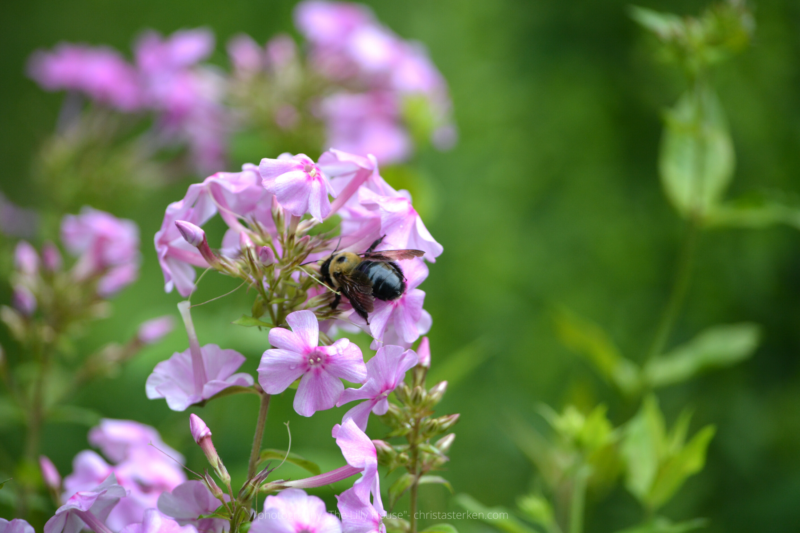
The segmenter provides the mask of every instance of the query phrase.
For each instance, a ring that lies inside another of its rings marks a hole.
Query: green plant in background
[[[642,523],[625,529],[625,533],[678,533],[706,526],[705,519],[674,522],[659,513],[690,477],[702,470],[715,428],[709,425],[689,436],[690,412],[685,410],[668,431],[654,390],[690,380],[709,369],[731,366],[751,357],[759,345],[760,329],[756,324],[744,323],[711,326],[683,344],[669,348],[670,337],[689,287],[701,231],[722,226],[764,227],[777,222],[797,226],[798,210],[770,199],[726,201],[724,197],[735,170],[734,148],[724,112],[713,87],[712,68],[747,47],[754,28],[753,18],[744,3],[734,0],[708,8],[700,17],[681,17],[637,7],[631,8],[631,17],[657,37],[659,58],[682,69],[689,88],[664,115],[665,126],[661,142],[658,167],[665,196],[688,225],[669,298],[659,322],[651,345],[637,358],[627,358],[601,326],[561,307],[554,314],[555,331],[563,344],[585,359],[623,399],[640,404],[637,413],[619,425],[610,421],[602,404],[586,414],[569,404],[560,415],[545,406],[541,411],[550,428],[545,435],[520,420],[510,421],[508,435],[532,462],[540,475],[540,488],[518,499],[518,510],[488,509],[466,494],[456,497],[460,505],[474,512],[504,517],[484,521],[508,533],[537,531],[578,533],[584,530],[584,510],[587,493],[600,500],[615,484],[622,483],[643,509]]]

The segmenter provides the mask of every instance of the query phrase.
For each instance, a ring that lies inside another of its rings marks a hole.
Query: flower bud
[[[153,344],[159,341],[173,330],[175,322],[172,316],[168,315],[152,319],[141,324],[137,333],[137,338],[141,343],[146,345]]]
[[[61,490],[61,477],[53,463],[48,457],[41,455],[39,457],[39,461],[42,477],[47,488],[59,493]]]
[[[51,242],[48,242],[43,245],[42,252],[42,262],[45,269],[50,272],[55,272],[61,270],[63,262],[61,254],[56,245]]]
[[[454,433],[450,433],[437,441],[435,445],[438,450],[443,454],[447,454],[449,451],[454,441],[456,436]]]
[[[258,249],[258,256],[259,260],[263,265],[267,266],[274,263],[276,259],[273,250],[268,246],[263,246]]]
[[[244,250],[248,248],[255,248],[255,245],[250,237],[246,232],[243,231],[239,233],[239,238],[240,250]]]
[[[175,223],[182,236],[187,242],[193,246],[198,247],[201,245],[206,238],[205,233],[201,228],[196,225],[186,221],[177,220]]]
[[[32,276],[38,274],[39,262],[39,258],[36,251],[32,245],[25,241],[20,241],[17,245],[15,251],[14,263],[16,269],[24,274]]]
[[[206,424],[197,416],[191,413],[190,418],[190,427],[192,435],[198,445],[200,446],[217,475],[227,486],[230,482],[230,477],[221,459],[217,453],[211,439],[212,433]]]
[[[13,288],[12,303],[15,309],[20,312],[23,316],[28,317],[32,316],[37,307],[37,301],[33,293],[26,287],[22,285],[18,285]]]
[[[428,368],[430,367],[430,348],[429,341],[428,337],[423,337],[419,345],[416,350],[416,352],[419,358],[419,365]]]
[[[423,404],[426,399],[427,394],[424,388],[418,385],[413,387],[410,397],[411,404],[418,406]]]
[[[386,465],[390,464],[395,457],[396,457],[397,453],[391,445],[386,442],[382,440],[372,440],[373,444],[375,447],[377,453],[377,457],[380,464]]]
[[[435,419],[437,423],[438,427],[438,432],[443,432],[448,430],[454,426],[457,422],[461,414],[456,413],[456,414],[449,415]]]
[[[224,494],[222,490],[218,486],[213,479],[209,474],[207,470],[204,470],[203,480],[206,485],[215,498],[220,499],[224,499]]]
[[[447,389],[447,381],[442,381],[430,389],[428,393],[428,399],[433,406],[439,403],[443,397]]]
[[[405,383],[401,383],[398,387],[395,388],[394,392],[397,398],[404,404],[408,405],[411,392],[409,387]]]

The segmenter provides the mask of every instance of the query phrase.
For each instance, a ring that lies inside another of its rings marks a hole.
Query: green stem
[[[260,455],[262,440],[270,402],[270,395],[262,391],[259,411],[255,434],[253,441],[253,445],[250,456],[248,470],[248,480],[253,478],[256,472],[256,468]]]
[[[583,525],[583,519],[585,503],[585,497],[588,478],[588,473],[582,467],[578,472],[574,479],[570,507],[569,533],[582,533]]]
[[[676,320],[686,295],[690,283],[699,232],[699,221],[693,216],[689,222],[674,280],[668,302],[661,317],[655,336],[646,360],[651,360],[662,353]]]
[[[415,416],[413,429],[409,441],[409,448],[411,459],[411,463],[410,467],[411,473],[415,478],[410,488],[409,519],[409,533],[417,533],[417,517],[416,517],[418,497],[418,487],[420,475],[419,470],[419,460],[418,437],[420,422],[419,416]]]

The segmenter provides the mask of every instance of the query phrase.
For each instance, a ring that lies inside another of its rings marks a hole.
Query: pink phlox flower
[[[312,0],[306,0],[298,4],[294,13],[295,25],[308,41],[316,45],[338,48],[343,46],[348,36],[363,25],[370,23],[374,20],[371,10],[365,6],[353,3]]]
[[[425,226],[421,218],[413,206],[408,192],[402,191],[395,196],[382,196],[368,189],[362,188],[359,192],[359,202],[368,209],[374,210],[380,215],[381,233],[386,236],[381,244],[380,249],[417,249],[425,252],[424,258],[428,261],[435,262],[435,258],[442,254],[443,248],[431,235]]]
[[[221,504],[220,500],[216,499],[203,482],[195,480],[190,480],[174,488],[171,492],[163,492],[158,499],[158,510],[165,515],[171,517],[181,526],[192,525],[201,533],[220,533],[229,529],[229,521],[222,519],[215,519],[211,518],[199,519],[200,515],[213,513]]]
[[[282,328],[273,328],[269,334],[269,343],[276,348],[264,351],[258,370],[259,382],[268,394],[280,394],[295,380],[302,377],[294,399],[294,407],[297,413],[303,416],[311,416],[317,411],[334,407],[344,389],[341,379],[359,383],[363,382],[367,375],[360,348],[346,339],[340,339],[330,346],[318,346],[319,326],[316,316],[310,311],[298,311],[288,315],[286,320],[293,331]]]
[[[424,366],[422,367],[430,368],[431,359],[430,346],[428,337],[423,337],[418,346],[416,351],[419,358],[419,365]]]
[[[76,278],[81,280],[103,273],[100,283],[101,293],[110,294],[136,279],[140,260],[138,227],[133,221],[116,218],[111,214],[88,207],[84,207],[79,215],[67,215],[63,218],[61,226],[61,237],[66,249],[72,254],[80,257],[74,271]]]
[[[372,496],[373,504],[380,516],[385,515],[381,497],[378,471],[377,454],[374,444],[364,432],[356,424],[354,420],[345,418],[341,425],[335,425],[332,432],[337,444],[340,448],[345,459],[350,466],[362,469],[362,477],[354,483],[352,489],[357,497],[364,502],[369,503],[369,497]]]
[[[342,529],[339,519],[334,515],[327,512],[323,501],[317,497],[308,495],[301,489],[287,489],[274,496],[266,496],[263,513],[259,513],[257,520],[253,522],[250,530],[254,533],[341,533]]]
[[[251,164],[244,164],[241,172],[233,173],[220,172],[208,178],[205,182],[222,218],[231,229],[240,232],[245,230],[239,219],[244,220],[250,224],[256,223],[273,236],[277,234],[271,212],[272,202],[272,195],[264,189],[258,167]]]
[[[179,30],[167,38],[162,38],[157,32],[151,31],[144,34],[137,42],[135,46],[136,63],[140,70],[148,74],[174,71],[190,67],[207,57],[214,50],[214,34],[209,30],[203,28],[191,30]]]
[[[157,509],[149,509],[145,511],[143,519],[141,523],[131,524],[122,529],[119,533],[197,533],[197,529],[192,525],[187,525],[182,527],[175,521],[162,515]]]
[[[267,42],[265,48],[267,64],[273,73],[278,73],[283,69],[292,64],[297,58],[297,47],[293,38],[286,33],[282,33],[274,36]]]
[[[158,342],[171,332],[175,326],[175,320],[171,315],[166,315],[143,322],[139,327],[137,333],[137,338],[143,345],[149,345]]]
[[[383,524],[380,512],[368,501],[362,500],[356,492],[356,488],[351,488],[338,495],[337,494],[338,507],[341,517],[343,530],[349,533],[386,533],[385,525]]]
[[[109,48],[61,43],[52,52],[38,51],[31,56],[27,66],[28,75],[46,90],[70,90],[79,91],[96,101],[125,112],[131,112],[140,109],[143,103],[143,93],[138,75],[134,67],[126,62],[119,53]]]
[[[347,411],[343,420],[353,419],[362,431],[366,431],[370,411],[378,415],[382,415],[386,413],[389,407],[388,396],[403,380],[406,372],[417,364],[418,360],[417,354],[411,350],[406,350],[399,346],[381,346],[375,356],[366,363],[367,371],[367,381],[358,389],[350,388],[346,389],[337,403],[337,407],[356,400],[368,400]]]
[[[126,496],[127,492],[123,487],[118,484],[115,475],[111,474],[98,486],[90,490],[80,491],[70,496],[66,503],[57,510],[55,514],[44,526],[44,533],[77,533],[86,528],[96,532],[100,529],[104,533],[109,529],[104,524],[112,510],[122,498]]]
[[[17,519],[7,520],[0,517],[0,533],[36,533],[33,527],[23,519]]]
[[[236,73],[248,76],[263,69],[265,65],[265,50],[260,46],[256,42],[253,38],[245,34],[241,33],[234,36],[228,41],[227,48],[228,55]]]
[[[338,93],[325,98],[321,104],[321,114],[326,124],[327,144],[348,152],[364,156],[372,154],[383,164],[398,163],[408,158],[412,150],[412,142],[408,131],[401,122],[400,111],[400,101],[395,94],[385,91],[374,91],[360,94]]]
[[[174,353],[170,359],[158,363],[146,382],[146,392],[149,399],[165,398],[170,409],[181,412],[191,405],[210,398],[221,391],[232,386],[252,386],[254,381],[251,375],[244,373],[235,373],[247,358],[234,350],[224,350],[213,344],[207,344],[201,348],[203,362],[207,379],[201,390],[195,390],[194,371],[190,349]]]
[[[303,154],[293,155],[283,154],[277,159],[262,159],[259,168],[265,189],[270,193],[275,195],[276,199],[285,210],[293,215],[300,217],[308,213],[315,219],[321,222],[331,213],[331,206],[328,195],[336,196],[328,178],[316,164],[307,156]]]
[[[39,255],[33,246],[25,240],[18,242],[14,253],[14,268],[19,272],[27,276],[35,276],[38,274],[40,263]]]
[[[207,268],[208,264],[203,258],[198,250],[187,242],[175,225],[176,221],[183,220],[201,227],[218,211],[205,183],[191,185],[183,199],[168,206],[160,229],[155,235],[155,245],[159,260],[165,280],[165,291],[170,293],[174,286],[180,295],[186,297],[195,290],[194,281],[196,274],[193,266]]]
[[[151,444],[178,461],[183,463],[183,456],[163,442],[157,430],[150,426],[129,420],[107,419],[101,419],[99,425],[91,429],[88,435],[89,443],[99,448],[105,456],[113,461],[118,462],[125,460],[134,448],[146,447]]]

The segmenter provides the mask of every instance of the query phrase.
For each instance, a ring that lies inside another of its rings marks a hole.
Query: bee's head
[[[350,252],[338,252],[331,255],[327,262],[329,271],[331,275],[338,273],[348,273],[355,269],[362,260],[357,254]]]

